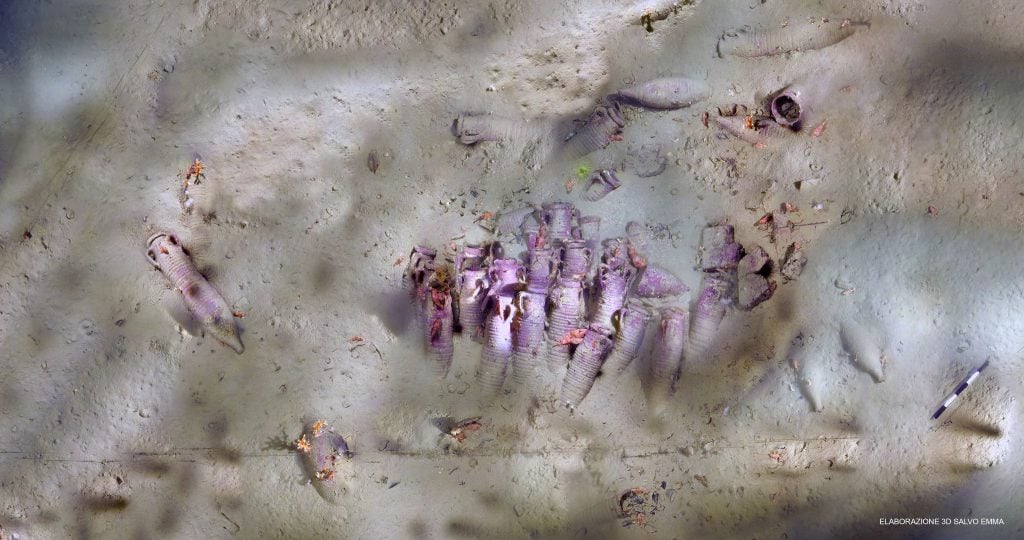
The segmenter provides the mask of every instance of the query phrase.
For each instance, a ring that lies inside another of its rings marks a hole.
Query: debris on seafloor
[[[798,278],[807,262],[807,259],[797,243],[792,243],[787,247],[780,266],[780,272],[787,282]]]
[[[767,232],[770,243],[785,242],[791,237],[797,228],[829,224],[829,220],[809,222],[794,222],[790,215],[799,213],[799,209],[790,203],[784,201],[777,210],[766,213],[753,224],[762,231]],[[824,211],[824,204],[816,203],[812,205],[816,212]]]
[[[197,183],[199,182],[199,178],[201,177],[205,178],[204,171],[205,167],[200,159],[196,158],[192,164],[191,163],[186,173],[185,180],[187,181],[191,178]]]
[[[770,242],[774,243],[779,239],[780,235],[790,232],[795,228],[795,224],[790,220],[789,213],[795,210],[795,206],[792,210],[783,203],[779,210],[769,212],[763,215],[755,224],[760,230],[768,232]]]
[[[848,296],[856,292],[857,288],[856,286],[847,283],[838,278],[832,284],[838,289],[840,289],[840,294],[843,296]]]
[[[294,444],[296,449],[297,450],[302,453],[306,453],[311,451],[312,447],[305,433],[300,438],[296,440]]]
[[[683,0],[673,2],[669,5],[660,9],[645,8],[642,13],[638,24],[643,27],[649,33],[654,31],[653,23],[665,20],[671,15],[675,15],[685,6],[691,6],[695,3],[694,0]]]
[[[447,432],[448,435],[459,442],[464,442],[467,438],[469,433],[476,431],[482,428],[482,424],[480,422],[481,417],[473,417],[457,422],[453,422]]]
[[[774,121],[771,117],[760,115],[746,115],[742,116],[720,116],[716,118],[716,124],[726,132],[739,139],[750,144],[759,150],[767,147],[771,140],[784,136],[787,130]]]
[[[190,191],[190,180],[192,180],[191,185],[198,185],[200,182],[200,177],[205,178],[204,170],[205,166],[199,158],[195,158],[193,163],[190,164],[183,177],[183,181],[182,190],[179,199],[183,209],[186,214],[190,213],[194,207],[195,203],[193,195]]]
[[[634,487],[623,492],[618,499],[619,516],[622,520],[622,527],[636,526],[649,532],[656,532],[651,523],[651,519],[660,511],[665,508],[660,503],[661,494],[657,489],[651,490],[640,487]],[[666,488],[666,482],[661,482],[662,489]]]
[[[856,215],[856,211],[851,208],[844,208],[841,214],[840,220],[840,224],[844,225],[850,222]]]

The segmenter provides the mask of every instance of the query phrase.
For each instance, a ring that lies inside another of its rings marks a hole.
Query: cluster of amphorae
[[[654,303],[659,316],[648,365],[654,387],[662,385],[671,392],[680,371],[688,337],[694,342],[691,350],[702,351],[712,341],[736,289],[738,267],[744,249],[733,241],[733,229],[727,225],[708,227],[703,234],[702,283],[691,327],[688,308],[674,300],[690,289],[667,269],[647,263],[639,238],[642,225],[630,222],[626,236],[599,241],[600,216],[583,216],[568,202],[554,202],[507,213],[499,221],[499,230],[518,229],[527,248],[523,259],[506,255],[500,243],[465,245],[439,260],[437,250],[422,246],[413,247],[403,281],[415,303],[424,333],[428,355],[442,377],[448,373],[454,350],[454,333],[460,332],[484,343],[476,378],[486,391],[498,392],[508,378],[519,384],[539,375],[542,365],[558,375],[566,368],[559,399],[570,408],[577,407],[591,388],[599,372],[621,373],[640,353]]]

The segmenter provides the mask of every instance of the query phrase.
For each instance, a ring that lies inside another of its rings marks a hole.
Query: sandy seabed
[[[0,538],[1007,538],[1024,536],[1021,439],[1024,182],[1020,145],[1024,106],[1024,7],[1015,2],[704,0],[681,6],[659,1],[329,2],[108,2],[4,2],[0,15]],[[660,415],[650,414],[638,377],[643,361],[621,376],[602,375],[574,415],[558,404],[550,386],[484,395],[474,380],[481,346],[458,335],[453,366],[444,381],[433,378],[401,279],[410,247],[491,239],[478,217],[556,200],[572,201],[584,215],[601,215],[603,236],[621,236],[630,220],[654,230],[647,255],[697,289],[700,232],[708,223],[731,222],[743,246],[762,245],[777,264],[787,244],[798,243],[808,262],[795,281],[780,277],[774,297],[751,311],[730,309],[711,349],[685,362],[677,391]],[[240,319],[244,354],[179,326],[180,296],[145,259],[147,237],[174,231]],[[628,84],[666,76],[689,76],[709,86],[709,98],[690,107],[661,112],[627,108],[622,140],[578,160],[564,159],[558,148],[605,96]],[[786,86],[807,95],[808,128],[756,148],[702,122],[737,103],[753,108]],[[870,22],[834,46],[757,58],[719,55],[719,37],[745,26],[777,30],[821,18]],[[312,419],[325,419],[352,449],[330,487],[313,482],[293,443]],[[461,112],[517,119],[505,141],[461,145],[450,131]],[[565,188],[581,167],[618,169],[621,187],[595,203]],[[797,208],[783,242],[753,224],[785,202]],[[957,382],[988,357],[992,363],[937,421],[928,418]],[[182,211],[182,175],[195,158],[206,165],[190,214]],[[850,358],[850,332],[874,344],[883,360],[877,373]],[[460,442],[438,430],[438,419],[478,417],[482,426]],[[635,163],[654,148],[667,160],[662,174],[641,176]]]

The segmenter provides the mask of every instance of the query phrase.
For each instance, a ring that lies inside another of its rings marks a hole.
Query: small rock
[[[741,276],[750,273],[761,273],[765,266],[770,262],[770,258],[767,252],[761,246],[756,246],[748,252],[740,261],[737,268],[738,272]]]
[[[802,272],[803,268],[807,262],[807,259],[794,243],[788,247],[782,261],[780,272],[787,281],[795,280]]]
[[[755,273],[749,273],[739,277],[738,303],[740,308],[746,310],[750,310],[771,297],[777,287],[775,281],[768,281],[765,277]]]
[[[695,453],[695,448],[691,446],[687,446],[682,451],[683,455],[688,456],[693,456]]]
[[[470,387],[469,382],[461,381],[456,384],[449,384],[447,388],[449,393],[455,393],[453,394],[463,395]]]
[[[174,71],[176,63],[176,56],[173,54],[167,54],[158,59],[158,66],[163,72],[167,73],[171,73]]]

